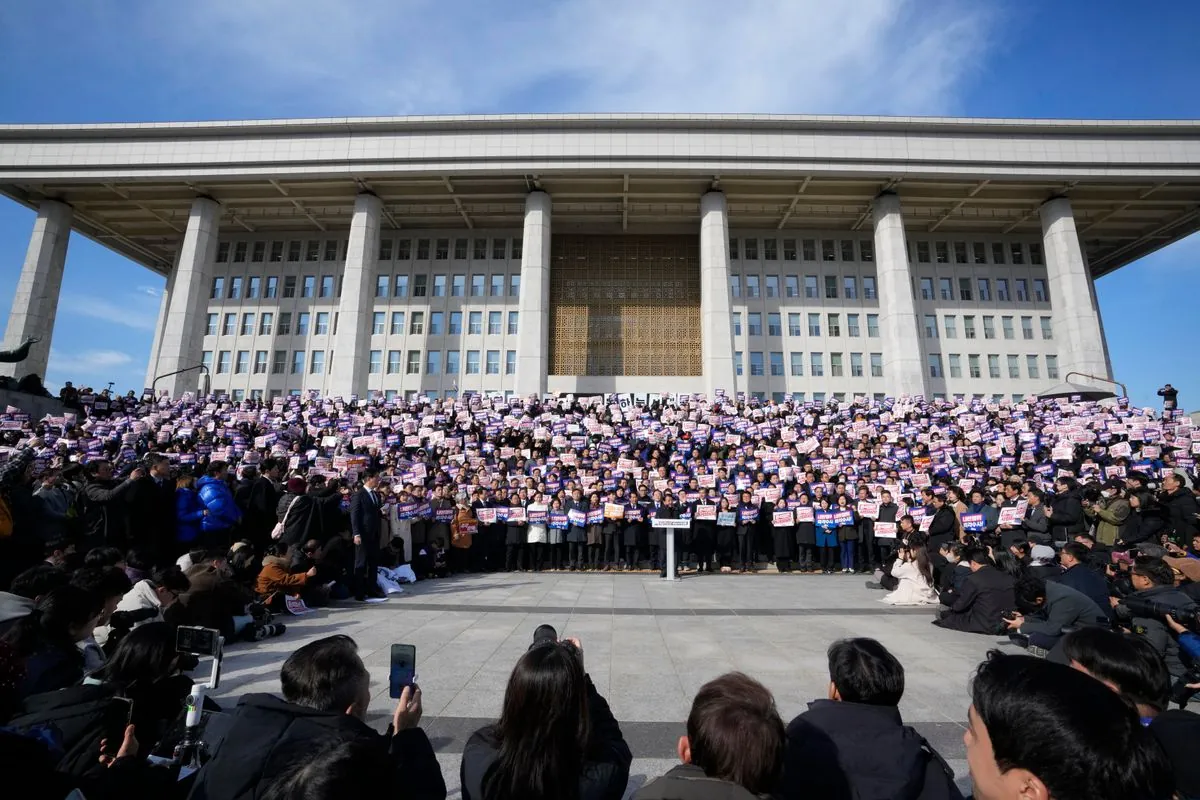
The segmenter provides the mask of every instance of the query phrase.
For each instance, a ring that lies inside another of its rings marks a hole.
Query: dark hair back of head
[[[96,677],[122,691],[132,688],[144,688],[170,676],[176,665],[175,630],[164,622],[151,622],[136,627],[123,638]]]
[[[120,549],[110,546],[101,546],[88,551],[84,557],[83,564],[88,567],[112,567],[124,561],[125,557]]]
[[[395,778],[394,767],[386,751],[371,739],[338,740],[334,738],[315,752],[307,751],[297,754],[293,768],[280,771],[261,796],[261,800],[340,800],[353,797],[370,797],[378,794],[380,787],[393,785]]]
[[[1161,558],[1148,556],[1141,556],[1136,558],[1132,570],[1132,574],[1147,578],[1156,586],[1173,586],[1175,581],[1173,569]]]
[[[334,635],[314,641],[296,650],[285,662],[281,671],[282,693],[288,702],[326,712],[344,712],[360,699],[364,688],[369,685],[369,674],[357,653],[357,646],[353,639],[344,635]]]
[[[152,570],[149,577],[150,581],[157,587],[171,591],[177,594],[186,593],[190,588],[190,581],[183,573],[178,565],[173,564],[165,567],[157,567]]]
[[[985,726],[997,765],[1002,773],[1020,767],[1038,777],[1055,800],[1097,800],[1125,798],[1170,798],[1173,788],[1171,768],[1159,745],[1142,726],[1132,705],[1114,692],[1078,670],[1035,657],[1003,654],[994,650],[980,666],[972,686],[973,708],[979,724]]]
[[[785,744],[785,728],[770,691],[759,682],[739,672],[733,672],[712,680],[702,686],[694,699],[687,723],[687,732],[691,754],[691,762],[702,769],[708,777],[735,783],[755,794],[764,794],[774,789],[782,769]]]
[[[52,590],[68,584],[70,575],[61,568],[45,563],[40,563],[20,573],[13,579],[9,588],[9,592],[31,600],[46,594]]]
[[[1086,563],[1089,556],[1089,549],[1084,545],[1076,541],[1072,541],[1064,545],[1061,552],[1070,556],[1080,563]]]
[[[531,800],[572,800],[579,795],[579,779],[590,728],[587,710],[587,682],[578,651],[568,642],[547,642],[530,648],[516,663],[508,681],[500,718],[494,730],[499,748],[497,763],[484,779],[484,792],[487,797],[524,798]]]
[[[1030,574],[1023,574],[1015,581],[1014,592],[1018,606],[1023,612],[1027,612],[1038,607],[1037,599],[1046,597],[1046,582],[1043,578]]]
[[[18,654],[28,657],[40,644],[52,644],[60,647],[68,652],[75,651],[72,629],[82,627],[99,614],[104,604],[90,593],[79,587],[67,584],[53,589],[41,597],[34,611],[17,621],[2,638],[13,645]]]
[[[103,604],[110,598],[122,596],[132,588],[132,583],[122,569],[114,567],[84,567],[75,571],[70,578],[70,583],[89,592]]]
[[[853,638],[835,641],[828,650],[829,675],[842,701],[882,706],[897,706],[903,694],[905,682],[904,669],[898,660],[879,641],[869,638]]]
[[[1146,705],[1161,710],[1166,708],[1169,698],[1171,680],[1164,661],[1144,637],[1123,634],[1106,628],[1084,627],[1065,636],[1062,641],[1063,656],[1070,662],[1076,663],[1097,680],[1113,685],[1116,691],[1132,703]]]
[[[211,477],[218,477],[227,467],[227,463],[221,460],[211,461],[207,468],[206,474]]]
[[[982,565],[992,565],[993,563],[985,548],[977,547],[968,549],[962,560]]]

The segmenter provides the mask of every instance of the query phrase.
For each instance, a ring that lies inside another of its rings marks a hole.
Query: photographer
[[[120,601],[106,624],[95,629],[95,641],[110,654],[122,636],[136,626],[151,621],[163,622],[163,611],[177,601],[179,596],[190,590],[190,582],[177,565],[155,568],[148,577],[135,583]]]
[[[419,726],[422,713],[420,688],[406,688],[394,711],[386,734],[380,735],[364,722],[371,699],[370,677],[353,640],[342,634],[316,640],[296,650],[284,664],[280,674],[283,699],[267,694],[245,694],[231,713],[230,729],[214,749],[211,759],[199,772],[189,798],[193,800],[246,800],[261,797],[266,789],[296,771],[317,753],[336,743],[359,742],[389,761],[388,780],[376,788],[389,790],[394,797],[418,800],[445,800],[446,790],[440,767],[427,736]]]
[[[1119,621],[1134,632],[1145,636],[1162,656],[1173,679],[1185,677],[1186,669],[1180,657],[1179,645],[1164,620],[1169,612],[1176,609],[1195,614],[1196,606],[1193,600],[1174,586],[1174,572],[1161,558],[1139,556],[1131,568],[1131,581],[1133,592],[1124,597],[1111,597],[1110,602]]]
[[[1030,648],[1039,648],[1050,652],[1064,636],[1064,629],[1106,625],[1108,621],[1106,613],[1084,594],[1061,583],[1049,582],[1030,574],[1017,581],[1014,591],[1019,612],[1003,617],[1009,633],[1019,636],[1018,643]]]
[[[553,627],[544,624],[535,631],[533,644],[517,663],[509,677],[499,722],[476,731],[468,740],[462,756],[460,774],[463,800],[553,800],[557,798],[579,798],[583,800],[620,800],[626,791],[632,755],[606,701],[600,696],[584,668],[582,647],[577,639],[559,640]]]
[[[1096,540],[1107,545],[1113,545],[1120,536],[1122,526],[1131,513],[1129,501],[1125,499],[1122,485],[1117,481],[1111,481],[1103,485],[1098,497],[1093,498],[1090,492],[1086,494],[1083,503],[1083,509],[1086,516],[1096,523]]]
[[[1090,552],[1086,546],[1077,541],[1066,544],[1058,556],[1062,570],[1060,574],[1050,580],[1072,588],[1088,597],[1110,616],[1111,610],[1108,599],[1109,595],[1108,586],[1103,574],[1089,566]]]

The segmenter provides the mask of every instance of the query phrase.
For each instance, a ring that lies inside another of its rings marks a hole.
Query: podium
[[[665,529],[666,541],[666,576],[662,580],[671,581],[678,580],[676,567],[675,544],[675,530],[689,528],[691,524],[691,519],[667,519],[653,518],[652,523],[652,528]]]

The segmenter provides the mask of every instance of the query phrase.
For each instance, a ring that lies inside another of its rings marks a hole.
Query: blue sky
[[[1061,0],[1055,3],[916,0],[752,0],[732,5],[722,0],[439,0],[211,0],[201,3],[82,0],[11,0],[0,5],[0,122],[73,122],[439,113],[631,111],[698,111],[1114,118],[1200,118],[1199,3],[1166,3],[1156,10],[1117,0]],[[1115,374],[1139,405],[1158,405],[1153,392],[1166,380],[1180,389],[1185,407],[1200,407],[1200,382],[1191,299],[1200,294],[1200,236],[1193,236],[1097,282]],[[77,235],[71,242],[47,383],[70,380],[140,389],[164,280]],[[13,203],[0,200],[0,297],[12,298],[34,215]]]

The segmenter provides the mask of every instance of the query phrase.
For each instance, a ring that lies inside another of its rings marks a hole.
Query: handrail
[[[1122,391],[1122,397],[1128,397],[1128,393],[1126,385],[1112,379],[1080,372],[1072,371],[1067,373],[1065,380],[1069,382],[1072,375],[1076,375],[1087,378],[1116,385],[1120,387]]]
[[[152,382],[151,387],[151,396],[156,398],[155,387],[159,381],[168,377],[198,369],[204,374],[207,383],[206,390],[202,395],[207,395],[211,384],[211,374],[208,367],[202,363],[197,365],[188,367],[158,376]]]

